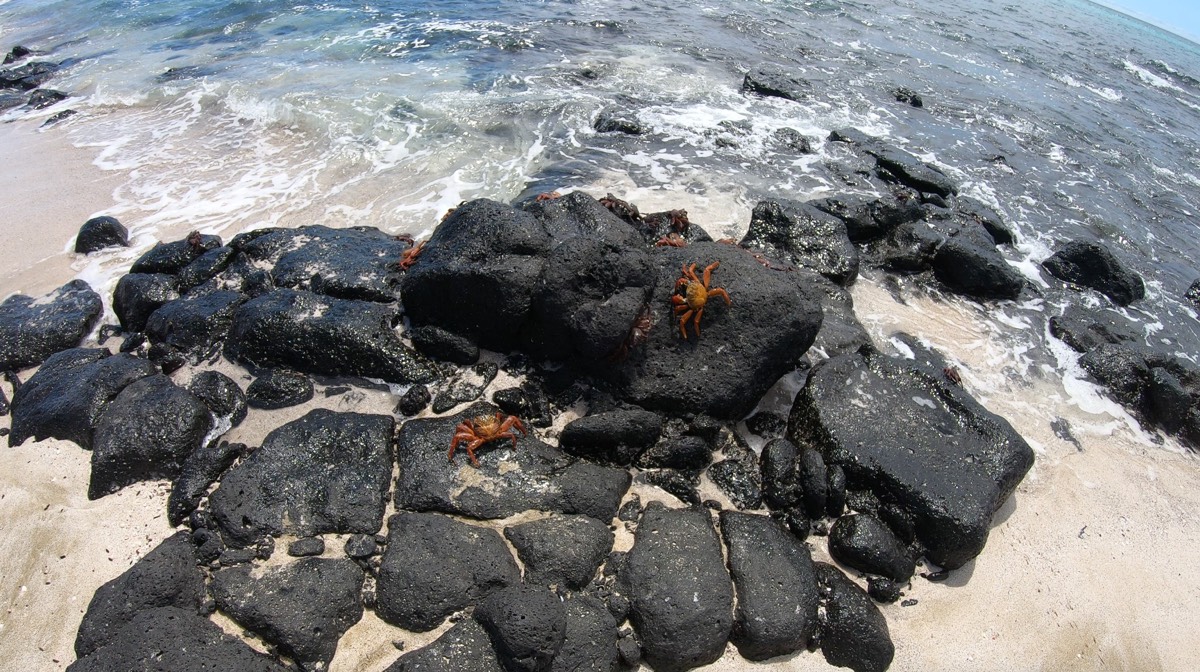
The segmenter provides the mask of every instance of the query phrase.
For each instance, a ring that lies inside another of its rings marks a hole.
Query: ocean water
[[[716,237],[741,235],[756,201],[772,196],[802,200],[860,191],[844,179],[846,153],[824,140],[831,130],[850,126],[877,135],[946,170],[968,194],[997,208],[1021,239],[1006,255],[1038,288],[1047,286],[1036,265],[1065,239],[1103,240],[1147,280],[1148,299],[1121,312],[1145,324],[1147,340],[1164,331],[1198,334],[1196,315],[1179,297],[1200,274],[1200,238],[1195,235],[1200,196],[1200,46],[1085,0],[850,1],[712,0],[694,3],[610,0],[519,2],[334,2],[178,0],[0,0],[0,47],[24,44],[70,64],[52,84],[72,97],[43,111],[10,110],[0,120],[37,121],[70,107],[80,114],[40,132],[61,134],[94,152],[96,165],[127,174],[108,213],[130,226],[134,251],[78,262],[81,276],[108,288],[142,249],[196,229],[225,236],[266,225],[373,225],[390,232],[427,236],[448,208],[478,196],[509,201],[548,190],[613,193],[649,211],[681,207]],[[1073,354],[1046,332],[1046,320],[1066,305],[1053,297],[983,305],[868,276],[855,291],[860,317],[883,344],[899,328],[913,332],[951,354],[974,393],[1043,426],[1069,405],[1097,432],[1124,431],[1139,442],[1160,442],[1086,381]],[[813,96],[803,103],[744,95],[739,89],[746,70],[764,63],[778,64],[813,82]],[[636,137],[594,131],[595,118],[609,110],[637,120],[649,131]],[[807,156],[781,147],[774,134],[787,127],[811,137],[818,152]],[[890,92],[900,86],[919,91],[926,101],[921,110],[895,101]],[[1044,396],[1057,399],[1056,411],[1045,411]]]

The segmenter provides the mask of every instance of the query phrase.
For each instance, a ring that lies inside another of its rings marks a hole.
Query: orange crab
[[[556,191],[552,191],[550,192],[545,192],[538,194],[535,198],[535,202],[542,202],[546,201],[555,200],[561,197],[560,193]]]
[[[676,315],[682,313],[679,324],[681,333],[687,340],[686,326],[689,319],[693,319],[696,335],[700,337],[700,321],[709,298],[713,296],[721,296],[728,305],[733,305],[730,296],[723,288],[711,288],[711,273],[719,266],[719,262],[714,262],[703,269],[703,281],[695,273],[696,263],[682,267],[682,276],[677,280],[675,289],[684,288],[684,294],[673,293],[671,297]]]
[[[403,252],[397,266],[401,270],[406,271],[417,262],[427,242],[422,240],[421,242]]]
[[[655,242],[655,247],[661,247],[665,246],[674,247],[683,247],[687,246],[687,241],[677,233],[673,232],[663,236]]]
[[[497,412],[493,415],[481,415],[464,421],[456,426],[448,456],[452,463],[456,448],[460,442],[467,441],[465,448],[472,464],[476,467],[480,466],[474,452],[478,448],[485,443],[498,439],[511,438],[515,450],[517,437],[512,428],[519,429],[523,436],[528,434],[518,417]]]

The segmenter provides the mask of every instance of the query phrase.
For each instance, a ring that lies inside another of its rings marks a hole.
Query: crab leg
[[[708,293],[709,297],[716,295],[717,296],[721,296],[727,303],[727,305],[732,305],[732,300],[724,288],[720,288],[709,289]]]
[[[716,269],[721,262],[717,261],[711,264],[704,269],[703,274],[703,284],[706,289],[710,286],[711,277],[712,271]]]

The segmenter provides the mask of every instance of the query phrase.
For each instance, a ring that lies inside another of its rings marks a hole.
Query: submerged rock
[[[36,299],[22,294],[14,294],[0,303],[0,371],[16,371],[40,364],[53,354],[77,346],[91,330],[99,318],[102,308],[100,296],[83,280],[73,280],[47,295]]]
[[[801,101],[807,99],[811,94],[812,86],[809,81],[792,75],[782,68],[771,64],[763,64],[752,69],[745,76],[742,86],[742,91],[770,97],[778,97],[795,101]]]

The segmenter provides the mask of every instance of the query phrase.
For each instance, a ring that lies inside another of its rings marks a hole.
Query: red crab
[[[427,242],[422,240],[421,242],[403,252],[400,260],[395,264],[401,271],[406,271],[417,262]]]
[[[943,369],[943,375],[949,382],[961,387],[963,384],[960,372],[958,368],[954,366],[948,366]]]
[[[544,192],[537,195],[534,202],[541,202],[546,201],[555,200],[561,197],[560,193],[556,191],[550,192]]]
[[[511,438],[515,450],[517,437],[512,428],[518,429],[524,435],[528,434],[518,417],[497,412],[493,415],[481,415],[464,421],[456,426],[448,456],[452,463],[456,448],[460,442],[467,441],[465,448],[472,464],[476,467],[480,466],[474,451],[485,443],[498,439]]]
[[[680,320],[680,332],[687,339],[686,327],[688,320],[694,318],[693,322],[697,337],[700,337],[700,321],[708,299],[712,296],[721,296],[728,305],[733,305],[730,296],[723,288],[711,288],[711,274],[719,265],[719,261],[711,264],[704,268],[702,282],[695,272],[696,263],[682,267],[682,276],[676,281],[676,291],[683,286],[684,294],[672,294],[671,298],[676,314],[682,313]]]
[[[610,193],[604,197],[599,199],[599,203],[605,207],[618,217],[631,224],[643,222],[643,218],[636,206],[626,201],[617,198]]]
[[[645,342],[652,327],[652,317],[649,307],[645,306],[639,313],[626,337],[608,358],[608,361],[615,363],[625,360],[631,350]]]
[[[673,247],[684,247],[687,245],[687,241],[678,234],[673,232],[663,236],[655,242],[655,246],[660,247],[666,246]]]

